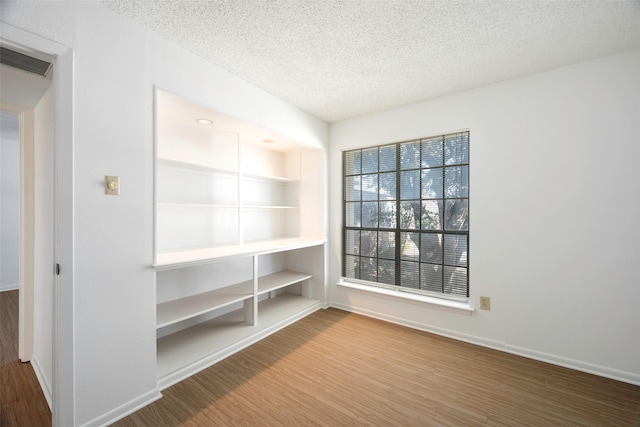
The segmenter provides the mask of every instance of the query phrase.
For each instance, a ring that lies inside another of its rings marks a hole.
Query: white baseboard
[[[466,334],[400,318],[383,313],[333,302],[330,302],[330,306],[343,310],[423,331],[469,343],[528,358],[611,379],[640,386],[640,375],[629,372],[614,369],[581,361],[541,352],[523,347],[514,346],[503,342]]]
[[[20,289],[19,288],[19,284],[2,284],[4,285],[0,285],[0,292],[11,291]]]
[[[82,425],[82,427],[99,427],[108,426],[146,406],[151,403],[161,398],[162,396],[158,389],[156,388],[143,395],[116,408]]]
[[[44,374],[36,356],[34,354],[31,358],[30,362],[37,378],[46,400],[49,406],[50,410],[52,409],[52,400],[51,385],[50,383]]]
[[[499,350],[559,366],[611,379],[640,386],[640,375],[603,366],[550,354],[537,351],[521,347],[505,344],[505,348]]]

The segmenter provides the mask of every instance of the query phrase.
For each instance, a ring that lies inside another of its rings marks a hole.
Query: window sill
[[[474,308],[467,302],[456,301],[405,292],[365,285],[348,281],[341,279],[336,284],[350,289],[391,297],[411,302],[424,303],[422,304],[432,305],[469,315],[474,312]]]

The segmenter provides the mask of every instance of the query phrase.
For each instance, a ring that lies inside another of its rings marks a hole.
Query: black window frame
[[[346,280],[386,288],[453,299],[469,299],[469,268],[470,134],[469,130],[452,133],[343,151],[342,156],[343,221],[342,228],[342,277]],[[394,180],[389,174],[395,175],[395,194],[389,199],[389,192],[382,198],[381,175],[390,183]],[[363,171],[363,157],[376,149],[375,171]],[[395,152],[395,164],[392,170],[388,161],[382,166],[381,150],[391,153],[392,147]],[[376,211],[375,225],[362,223],[366,206]],[[438,157],[428,156],[437,148],[436,141],[440,141],[441,155],[439,164],[426,163]],[[365,247],[375,252],[375,256],[363,256],[363,241],[369,244]],[[459,159],[447,163],[447,152],[453,151]],[[393,258],[389,254],[392,250],[380,251],[393,240]],[[363,232],[368,236],[375,236],[375,244],[362,238]],[[403,187],[403,179],[407,182],[419,181],[416,198],[416,183]],[[394,203],[394,207],[383,215],[383,204],[390,206]],[[403,197],[403,188],[414,193],[412,197]],[[414,166],[403,165],[403,159],[413,160]],[[365,191],[364,178],[374,191]],[[434,180],[441,183],[441,188],[430,187]],[[413,249],[406,255],[407,241]],[[349,220],[360,217],[359,225]],[[354,261],[358,272],[350,271]],[[448,144],[458,138],[460,145]],[[416,145],[419,149],[416,166]],[[357,156],[359,167],[354,164]],[[459,186],[455,178],[463,182]],[[405,147],[413,147],[411,152]]]

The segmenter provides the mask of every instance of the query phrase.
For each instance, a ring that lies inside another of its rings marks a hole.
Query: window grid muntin
[[[376,232],[376,242],[370,244],[379,250],[381,233],[395,233],[396,238],[395,247],[395,283],[390,286],[403,288],[403,262],[406,268],[411,263],[417,264],[417,269],[411,264],[412,269],[417,271],[419,288],[433,293],[433,283],[424,279],[428,274],[427,267],[438,266],[442,284],[438,293],[448,296],[457,297],[469,295],[469,236],[468,228],[469,214],[469,141],[468,131],[456,134],[445,135],[435,138],[426,138],[348,151],[343,154],[343,185],[345,197],[343,197],[343,219],[346,211],[347,178],[373,174],[372,169],[365,168],[362,163],[365,151],[377,150],[377,173],[376,198],[368,195],[367,202],[377,201],[378,227],[367,227],[361,222],[359,227],[345,225],[343,231],[343,276],[348,278],[346,262],[347,256],[360,259],[359,272],[361,277],[365,259],[370,266],[375,261],[375,272],[369,272],[378,280],[386,271],[381,269],[381,260],[387,266],[391,260],[377,254],[376,258],[362,256],[362,231]],[[466,181],[465,193],[467,197],[447,197],[447,170],[464,168]],[[440,249],[442,261],[436,264],[422,261],[422,241],[429,235],[441,235]],[[465,204],[464,229],[447,229],[447,201],[461,201]],[[438,198],[423,198],[423,171],[440,170],[442,187]],[[463,237],[466,254],[463,267],[460,261],[450,262],[451,257],[446,255],[445,243],[448,236]],[[440,229],[422,229],[423,205],[424,201],[437,203],[440,220]],[[401,253],[401,241],[403,233],[412,233],[419,236],[417,245],[418,251],[417,262],[404,259]],[[418,183],[417,198],[402,200],[402,172],[417,171]],[[381,186],[380,174],[394,172],[396,176],[396,198],[392,199],[380,197]],[[419,224],[414,224],[414,228],[403,227],[402,206],[403,202],[419,204]],[[381,226],[382,203],[395,203],[396,215],[394,228],[386,228]],[[436,165],[425,164],[424,146],[439,140],[441,156]],[[357,245],[361,253],[357,256],[346,252],[345,248],[347,231],[360,230],[360,241]],[[447,143],[456,139],[462,139],[463,143],[460,149],[455,148],[455,158],[467,161],[463,163],[451,162],[447,157]],[[402,147],[418,147],[417,159],[414,150],[412,163],[414,167],[403,168]],[[388,169],[388,163],[381,158],[381,152],[390,150],[395,145],[396,171]],[[349,174],[347,164],[350,156],[361,164],[351,167],[353,173]],[[363,184],[360,186],[360,203],[365,201]],[[460,275],[464,276],[464,289],[460,290],[460,284],[457,279]],[[447,283],[444,278],[448,271],[451,275]],[[386,281],[375,284],[389,285]],[[443,289],[448,282],[450,289]],[[411,276],[404,273],[405,278]]]

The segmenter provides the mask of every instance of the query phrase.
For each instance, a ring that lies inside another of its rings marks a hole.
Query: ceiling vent
[[[0,63],[42,76],[46,77],[52,66],[52,64],[48,62],[0,46]]]

